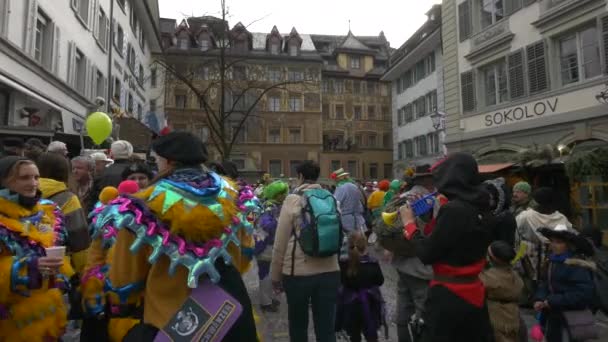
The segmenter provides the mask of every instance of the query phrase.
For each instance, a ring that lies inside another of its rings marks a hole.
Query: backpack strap
[[[295,231],[295,227],[292,227],[292,235],[294,239],[293,247],[292,250],[291,271],[291,276],[294,276],[295,264],[295,260],[296,244],[298,243],[298,239],[297,235]],[[295,192],[294,193],[294,194],[300,196],[301,198],[304,197],[304,192],[303,190],[299,190]],[[306,207],[303,207],[302,212],[304,212],[305,208]]]

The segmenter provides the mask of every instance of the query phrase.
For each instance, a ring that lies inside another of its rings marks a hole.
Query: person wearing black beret
[[[134,162],[125,169],[122,174],[122,180],[129,180],[137,182],[139,189],[145,189],[150,183],[154,177],[154,174],[151,169],[146,163],[142,162]]]

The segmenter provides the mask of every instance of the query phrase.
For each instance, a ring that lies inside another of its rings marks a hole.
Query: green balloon
[[[85,124],[86,126],[87,133],[91,138],[96,145],[101,144],[105,139],[111,135],[112,131],[112,122],[109,116],[102,112],[94,112],[88,116]]]
[[[397,179],[393,179],[395,180],[391,181],[389,189],[390,188],[392,190],[399,190],[401,186],[401,181]]]

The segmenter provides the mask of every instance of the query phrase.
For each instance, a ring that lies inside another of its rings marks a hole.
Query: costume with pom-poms
[[[248,218],[259,206],[250,188],[236,189],[233,183],[213,173],[208,173],[198,169],[178,169],[172,175],[133,195],[121,195],[94,210],[92,227],[96,238],[94,244],[111,245],[109,267],[91,264],[87,276],[99,287],[102,283],[105,296],[84,298],[88,307],[111,313],[121,313],[121,308],[132,308],[144,301],[143,323],[159,329],[165,326],[199,282],[199,277],[204,276],[221,286],[223,270],[232,265],[239,271],[247,271],[253,252],[252,225]]]
[[[26,208],[18,204],[18,196],[3,189],[0,193],[0,341],[26,341],[31,342],[42,341],[47,338],[58,339],[67,323],[66,318],[67,314],[60,288],[68,286],[67,279],[74,274],[67,258],[57,275],[44,278],[38,269],[37,260],[46,255],[45,248],[63,245],[67,235],[63,222],[63,215],[54,203],[46,200],[40,200],[32,208]]]

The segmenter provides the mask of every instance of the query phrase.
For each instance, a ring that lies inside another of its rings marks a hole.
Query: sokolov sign
[[[596,104],[595,95],[605,88],[604,84],[593,87],[577,90],[571,92],[545,98],[481,114],[463,118],[465,132],[471,132],[496,127],[500,127],[523,121],[533,120],[553,115],[575,111],[584,108],[590,107]]]

